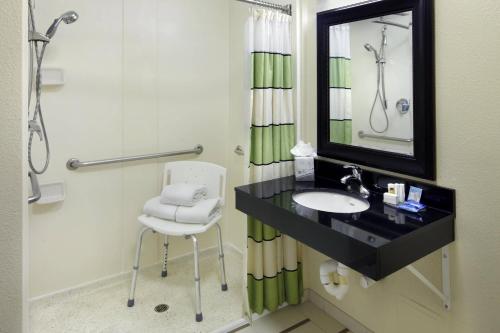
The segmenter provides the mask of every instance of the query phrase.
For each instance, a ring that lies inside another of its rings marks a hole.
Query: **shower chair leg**
[[[168,235],[164,235],[164,255],[163,266],[161,274],[162,277],[166,277],[168,275],[167,271],[168,253],[168,245],[169,247]]]
[[[217,223],[214,225],[217,227],[218,241],[219,261],[220,269],[221,283],[221,287],[222,291],[227,291],[228,289],[226,278],[225,264],[224,259],[223,245],[222,238],[222,234],[220,225]]]
[[[201,301],[200,282],[199,259],[199,251],[198,242],[197,238],[193,235],[190,236],[193,242],[194,252],[194,263],[195,287],[196,309],[196,314],[195,318],[197,322],[202,322],[203,318],[201,307]]]
[[[133,268],[133,272],[131,286],[130,290],[129,297],[127,304],[128,307],[133,307],[135,302],[135,291],[137,279],[137,276],[139,268],[141,249],[142,245],[143,237],[146,231],[150,230],[150,228],[146,227],[140,230],[137,240],[136,251],[136,252],[134,264]]]

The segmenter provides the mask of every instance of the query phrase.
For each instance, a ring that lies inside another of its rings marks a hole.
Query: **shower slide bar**
[[[291,16],[292,14],[292,8],[291,4],[285,5],[281,5],[269,2],[258,0],[236,0],[238,1],[255,5],[259,6],[273,9],[281,11],[286,14]]]
[[[376,139],[393,141],[410,143],[413,142],[413,139],[400,138],[387,136],[380,135],[376,135],[368,134],[364,133],[364,131],[360,131],[359,130],[358,135],[360,138],[371,138]]]
[[[90,161],[82,162],[78,159],[72,158],[67,161],[66,165],[69,170],[76,170],[81,167],[87,167],[101,165],[118,163],[151,159],[191,154],[195,154],[200,155],[204,150],[203,146],[199,144],[192,149],[160,153],[122,157]]]

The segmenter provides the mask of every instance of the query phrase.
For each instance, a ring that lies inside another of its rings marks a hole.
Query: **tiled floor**
[[[193,263],[192,259],[173,261],[169,264],[169,275],[164,279],[160,278],[161,267],[150,268],[140,272],[136,292],[136,304],[132,309],[126,306],[131,278],[119,279],[112,282],[33,302],[30,311],[31,333],[63,333],[104,332],[108,333],[145,332],[151,333],[160,332],[185,333],[202,332],[210,332],[230,322],[242,318],[242,299],[243,295],[242,282],[242,259],[240,254],[226,250],[226,266],[229,291],[221,292],[218,270],[217,253],[213,251],[201,255],[200,261],[202,305],[204,320],[200,323],[195,323]],[[156,313],[153,308],[160,303],[168,304],[169,308],[166,312]]]
[[[237,331],[237,333],[349,333],[349,331],[341,324],[310,302],[306,302],[297,306],[288,306],[280,310],[256,320],[251,327],[247,327]]]
[[[169,276],[163,280],[160,276],[161,267],[152,267],[140,272],[136,292],[136,305],[130,309],[126,305],[131,278],[124,278],[60,295],[33,302],[30,311],[31,333],[85,333],[96,332],[117,333],[138,332],[207,333],[217,329],[224,325],[242,318],[242,256],[234,251],[226,250],[226,266],[229,290],[221,293],[218,271],[217,255],[214,250],[200,256],[200,269],[202,276],[202,305],[204,320],[200,323],[194,322],[193,262],[191,258],[169,262]],[[297,306],[289,306],[254,321],[252,326],[237,330],[238,333],[350,333],[347,329],[309,301]],[[166,304],[170,307],[165,313],[156,313],[153,308],[159,304]]]

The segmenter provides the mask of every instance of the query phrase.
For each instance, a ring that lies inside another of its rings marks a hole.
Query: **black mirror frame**
[[[318,155],[344,161],[432,180],[436,178],[435,163],[436,156],[435,131],[435,89],[433,0],[381,0],[364,2],[356,5],[326,11],[317,14],[317,60],[318,122],[317,126],[318,150]],[[347,23],[396,13],[404,11],[412,11],[413,33],[413,87],[414,123],[413,127],[414,149],[413,156],[354,146],[332,143],[329,138],[329,93],[328,89],[329,67],[329,27],[336,24]]]

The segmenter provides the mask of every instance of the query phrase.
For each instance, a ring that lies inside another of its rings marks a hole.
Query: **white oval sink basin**
[[[335,213],[355,213],[362,212],[369,209],[370,205],[368,201],[349,194],[344,194],[341,192],[319,191],[311,191],[307,192],[302,192],[293,195],[293,200],[303,206],[316,210]]]

